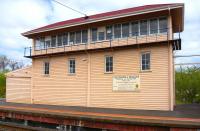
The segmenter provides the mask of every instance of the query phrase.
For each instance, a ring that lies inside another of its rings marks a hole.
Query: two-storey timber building
[[[22,35],[33,40],[32,47],[25,48],[25,57],[32,58],[32,67],[17,71],[8,75],[7,86],[7,91],[6,98],[8,102],[12,102],[53,105],[80,106],[114,108],[137,109],[162,110],[173,110],[175,97],[173,55],[173,51],[181,49],[181,43],[180,34],[175,37],[175,33],[179,33],[183,31],[184,27],[184,4],[180,3],[175,3],[171,4],[162,4],[148,5],[109,12],[68,20],[52,24],[23,33]],[[26,77],[19,76],[24,73]]]

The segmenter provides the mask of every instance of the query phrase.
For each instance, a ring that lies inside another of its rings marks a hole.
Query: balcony
[[[42,46],[26,47],[24,51],[24,56],[28,58],[36,57],[37,56],[41,56],[64,53],[70,52],[81,51],[85,51],[99,49],[111,48],[118,47],[135,45],[151,43],[155,43],[164,42],[168,41],[173,42],[173,49],[176,50],[180,50],[181,46],[180,32],[177,38],[173,38],[173,33],[168,33],[171,32],[167,29],[168,30],[164,33],[159,33],[146,35],[134,36],[129,35],[129,37],[121,38],[116,38],[107,40],[97,41],[91,41],[91,39],[86,40],[88,41],[87,43],[73,44],[66,45],[62,46],[54,47],[46,47]]]

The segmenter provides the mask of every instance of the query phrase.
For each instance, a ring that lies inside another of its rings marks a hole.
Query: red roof
[[[45,26],[39,28],[23,33],[24,36],[28,36],[28,34],[32,34],[40,32],[45,32],[47,30],[61,27],[73,24],[79,24],[93,20],[99,19],[107,17],[110,17],[117,16],[130,13],[139,12],[146,10],[155,9],[165,7],[176,5],[178,4],[176,3],[173,3],[169,4],[160,4],[146,5],[137,7],[122,9],[123,10],[119,10],[108,12],[102,13],[94,15],[89,15],[87,19],[84,17],[77,18],[64,21],[59,22]]]

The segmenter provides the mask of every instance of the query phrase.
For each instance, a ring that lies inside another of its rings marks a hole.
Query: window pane
[[[40,38],[40,43],[41,49],[45,49],[45,38]]]
[[[140,23],[140,35],[147,35],[147,20],[142,20]]]
[[[106,29],[106,39],[112,39],[112,33],[113,35],[112,30],[112,26],[107,26]]]
[[[104,40],[104,32],[98,32],[98,40]]]
[[[142,64],[142,70],[145,70],[146,69],[144,64],[143,66]]]
[[[49,74],[49,62],[44,62],[44,74]]]
[[[126,24],[122,24],[122,37],[128,37],[129,35],[129,23],[124,23]]]
[[[69,60],[69,73],[73,73],[71,74],[75,73],[75,60]]]
[[[76,32],[76,43],[81,43],[81,31],[77,31],[79,32]]]
[[[46,42],[45,40],[46,46],[46,48],[48,48],[52,45],[50,45],[51,43],[50,42],[52,41],[48,40]]]
[[[56,36],[52,36],[51,39],[51,47],[56,47]]]
[[[113,57],[109,56],[105,57],[105,71],[108,72],[112,72],[113,70]]]
[[[64,33],[66,34],[63,34],[63,45],[68,45],[68,33]]]
[[[75,42],[75,33],[74,32],[70,32],[70,46],[72,43],[72,46]]]
[[[150,59],[150,53],[147,53],[146,55],[146,59]]]
[[[35,42],[35,50],[40,50],[41,49],[40,40],[41,39],[36,39]]]
[[[138,22],[133,22],[132,25],[132,36],[138,36],[139,34],[139,22],[137,21]]]
[[[92,41],[97,41],[97,28],[93,28],[92,31]]]
[[[142,58],[143,60],[146,59],[146,54],[142,54]]]
[[[87,43],[88,39],[88,31],[87,30],[83,30],[82,33],[82,43]]]
[[[114,38],[121,38],[121,24],[117,24],[115,25],[114,26]]]
[[[167,32],[167,18],[160,18],[159,21],[159,29],[160,33],[164,33]]]
[[[154,34],[158,33],[158,20],[156,19],[151,19],[150,22],[150,34]]]
[[[58,35],[57,38],[57,46],[62,46],[62,35]]]
[[[142,69],[140,70],[149,70],[150,68],[150,53],[145,53],[141,54],[141,67]]]

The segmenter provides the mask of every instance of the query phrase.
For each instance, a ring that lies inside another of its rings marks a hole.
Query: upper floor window
[[[75,59],[69,59],[68,64],[68,70],[69,74],[75,74],[75,69],[76,65],[75,67],[76,62],[75,64]]]
[[[57,36],[57,46],[62,46],[63,42],[62,39],[63,41],[62,36],[61,34]]]
[[[51,39],[51,47],[56,47],[56,36],[52,36]]]
[[[82,30],[82,43],[87,43],[88,41],[88,31],[86,30]]]
[[[104,32],[98,32],[98,40],[104,40]]]
[[[150,26],[149,24],[150,30],[150,34],[157,34],[158,32],[158,19],[151,19],[150,22]]]
[[[50,40],[46,40],[45,42],[46,48],[52,47],[51,46],[51,41]]]
[[[114,26],[114,38],[121,38],[121,24],[117,24],[115,25]]]
[[[105,59],[105,72],[113,72],[113,56],[106,56]]]
[[[43,38],[38,38],[37,40],[36,38],[35,45],[35,50],[45,49],[45,39]]]
[[[97,28],[93,28],[92,27],[91,32],[92,41],[97,41]]]
[[[167,25],[168,27],[167,22],[167,18],[165,17],[161,18],[159,18],[159,32],[162,33],[166,33],[168,29],[166,28],[168,28]]]
[[[75,42],[75,32],[70,32],[70,45],[73,45]]]
[[[142,71],[146,70],[150,70],[150,52],[145,52],[141,54],[141,69]]]
[[[131,27],[132,35],[133,36],[138,36],[139,34],[139,21],[134,21],[136,22],[132,22],[131,25],[132,29]]]
[[[48,62],[44,62],[44,73],[45,75],[49,75],[49,74],[50,70],[49,72],[50,68],[50,63]]]
[[[129,37],[129,23],[125,23],[123,24],[122,25],[122,37]]]
[[[77,31],[75,37],[76,35],[76,43],[81,43],[81,31]]]
[[[64,33],[62,37],[63,46],[64,45],[68,45],[68,33]]]
[[[113,31],[112,30],[112,26],[110,25],[111,26],[107,26],[106,29],[106,39],[112,39]]]
[[[140,35],[147,35],[148,30],[147,32],[148,27],[147,29],[148,26],[147,25],[147,20],[141,20],[140,23]]]
[[[100,28],[102,29],[98,30],[98,28],[91,28],[91,32],[92,33],[88,34],[88,30],[86,29],[79,31],[67,33],[67,32],[62,34],[54,35],[50,37],[40,38],[35,40],[35,50],[39,50],[44,49],[51,47],[57,47],[61,46],[77,44],[82,43],[87,43],[88,41],[88,35],[90,35],[91,41],[101,41],[107,39],[107,40],[115,38],[122,38],[129,37],[131,31],[131,36],[147,35],[152,34],[162,33],[166,33],[168,29],[168,22],[167,17],[162,17],[158,18],[154,18],[145,20],[135,21],[130,23],[126,23],[111,25],[109,25],[105,27],[106,29]],[[102,31],[99,30],[103,29]]]

